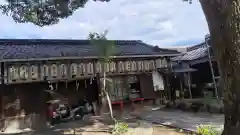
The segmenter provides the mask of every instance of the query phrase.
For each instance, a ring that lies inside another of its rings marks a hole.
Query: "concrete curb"
[[[146,119],[139,116],[136,116],[137,119],[142,120],[155,124],[157,124],[171,128],[180,129],[184,131],[185,132],[193,134],[197,134],[197,131],[185,128],[177,125],[171,124],[172,125],[166,124],[163,123],[165,122],[158,122]]]

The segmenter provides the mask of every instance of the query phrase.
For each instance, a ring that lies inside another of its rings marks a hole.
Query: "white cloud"
[[[109,33],[108,37],[111,39],[135,39],[142,40],[148,43],[162,45],[160,46],[174,45],[180,42],[191,40],[192,41],[198,41],[204,38],[204,36],[208,31],[207,25],[200,5],[196,0],[190,5],[181,1],[183,0],[112,0],[108,3],[104,2],[94,2],[91,0],[85,5],[85,8],[77,10],[72,16],[66,19],[62,20],[57,24],[52,26],[40,28],[31,24],[17,24],[9,17],[0,14],[1,25],[0,38],[64,38],[85,39],[89,32],[100,32],[106,29],[109,29]],[[0,0],[0,2],[4,0]]]

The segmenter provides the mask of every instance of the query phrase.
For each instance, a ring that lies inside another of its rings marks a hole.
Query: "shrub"
[[[112,133],[115,135],[120,135],[127,132],[128,130],[128,124],[116,121],[115,120],[114,128],[113,126]]]
[[[201,135],[221,135],[222,131],[217,130],[217,129],[210,125],[199,125],[197,128],[197,133]]]

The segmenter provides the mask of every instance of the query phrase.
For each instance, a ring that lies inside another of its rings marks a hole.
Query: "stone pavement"
[[[199,113],[184,112],[179,110],[175,110],[161,109],[153,111],[152,108],[147,108],[149,109],[145,109],[139,113],[135,113],[134,115],[143,120],[157,124],[165,125],[167,126],[179,128],[184,129],[190,131],[196,132],[197,126],[201,124],[206,125],[211,125],[219,129],[219,130],[223,129],[224,120],[224,116],[221,114],[212,114],[199,112]]]
[[[183,129],[192,131],[196,131],[196,127],[201,124],[206,125],[213,125],[218,128],[221,129],[223,125],[224,119],[223,115],[219,114],[214,114],[212,115],[208,113],[200,113],[202,112],[197,113],[185,112],[177,110],[173,110],[154,108],[151,106],[142,107],[137,108],[133,113],[128,112],[128,114],[124,114],[124,118],[128,117],[130,119],[127,122],[129,126],[129,132],[123,135],[154,135],[155,128],[153,127],[152,123],[157,124],[175,127]],[[106,117],[98,117],[92,116],[85,119],[86,121],[82,120],[78,121],[74,121],[57,125],[52,129],[47,130],[47,131],[39,133],[30,133],[27,135],[61,135],[65,134],[74,135],[111,135],[106,132],[113,124],[106,122]],[[177,135],[174,131],[171,133],[167,131],[169,133],[165,133],[165,131],[161,131],[164,129],[158,129],[161,130],[155,134],[159,135],[164,132],[164,135]],[[133,117],[135,117],[142,119],[140,120]]]
[[[107,132],[110,127],[111,129],[112,125],[111,123],[104,122],[100,120],[94,120],[90,122],[89,122],[89,120],[81,121],[82,120],[78,121],[74,121],[57,125],[53,128],[48,130],[37,133],[32,133],[20,134],[23,135],[62,135],[66,134],[71,135],[109,135],[111,134]],[[153,131],[153,129],[152,124],[145,121],[134,119],[136,120],[129,120],[129,122],[127,122],[129,126],[129,129],[127,133],[123,134],[124,135],[152,135]],[[90,123],[87,123],[85,122],[87,121]]]
[[[145,121],[139,121],[140,124],[139,127],[135,128],[132,133],[131,131],[130,133],[130,131],[127,133],[125,134],[130,135],[152,135],[153,131],[152,125],[149,123]]]

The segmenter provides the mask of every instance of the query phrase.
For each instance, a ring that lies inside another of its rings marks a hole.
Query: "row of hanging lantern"
[[[115,62],[113,61],[109,63],[103,63],[97,62],[95,66],[95,68],[93,62],[83,63],[59,64],[54,64],[56,63],[51,64],[35,65],[15,65],[9,66],[7,73],[5,73],[8,77],[8,82],[14,82],[20,80],[24,80],[28,81],[37,80],[41,81],[42,80],[68,79],[80,77],[91,76],[95,76],[95,73],[102,73],[104,67],[104,71],[108,73],[117,73],[138,72],[151,71],[156,69],[159,68],[164,68],[168,65],[165,59],[159,59],[157,60],[147,60],[125,61],[121,61]]]

